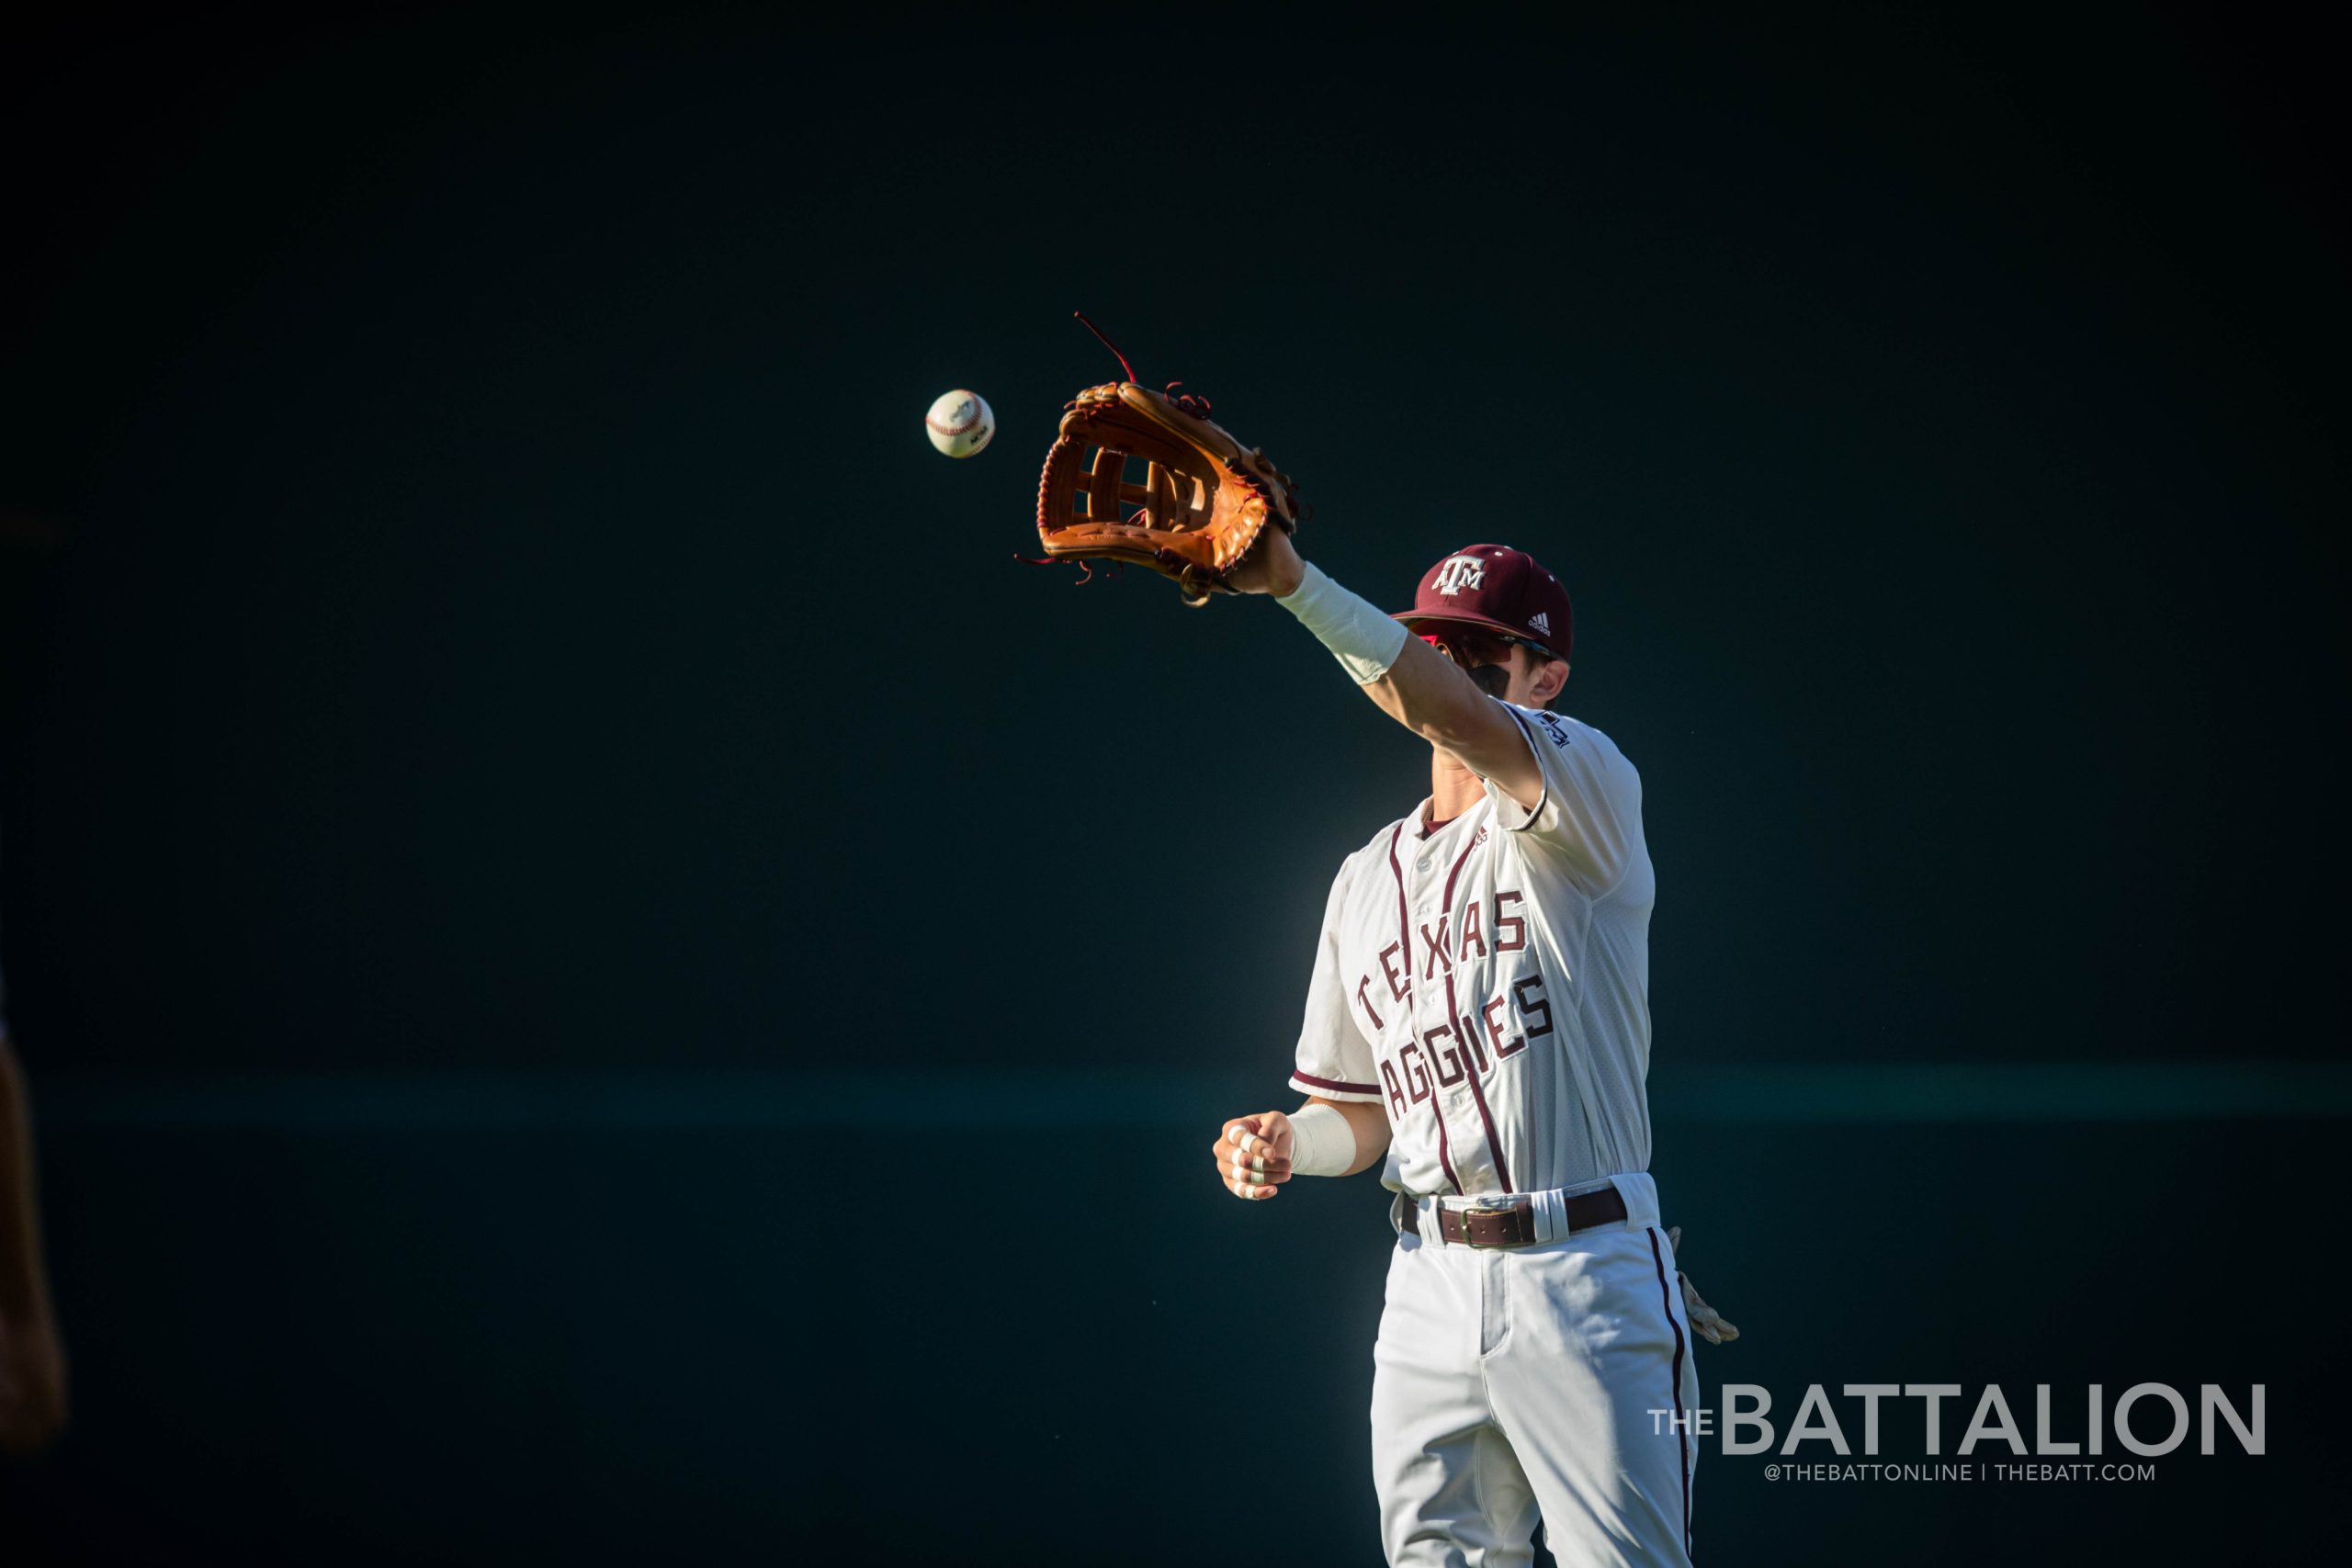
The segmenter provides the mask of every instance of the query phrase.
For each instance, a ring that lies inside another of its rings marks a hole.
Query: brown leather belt
[[[1465,1209],[1438,1207],[1439,1228],[1444,1243],[1479,1247],[1513,1247],[1532,1245],[1537,1241],[1534,1201],[1521,1194],[1502,1204]],[[1565,1199],[1566,1217],[1570,1233],[1625,1220],[1629,1213],[1621,1192],[1611,1187]]]

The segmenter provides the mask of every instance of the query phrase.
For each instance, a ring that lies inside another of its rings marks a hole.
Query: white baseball
[[[949,457],[962,458],[976,455],[989,444],[995,432],[995,420],[988,402],[976,392],[958,389],[944,394],[933,402],[926,417],[926,432],[933,447]]]

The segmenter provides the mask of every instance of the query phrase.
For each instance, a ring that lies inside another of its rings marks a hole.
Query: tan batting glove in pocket
[[[1740,1331],[1703,1300],[1688,1276],[1678,1269],[1676,1277],[1680,1289],[1688,1317],[1694,1331],[1712,1344],[1722,1344],[1736,1340],[1740,1337]],[[1668,1229],[1668,1244],[1679,1254],[1681,1228],[1677,1226]]]

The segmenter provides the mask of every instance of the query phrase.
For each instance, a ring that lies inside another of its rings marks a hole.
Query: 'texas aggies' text
[[[1412,1107],[1430,1100],[1432,1074],[1437,1084],[1452,1088],[1469,1071],[1483,1082],[1498,1065],[1554,1031],[1543,975],[1531,959],[1505,963],[1504,955],[1525,953],[1528,943],[1522,893],[1498,889],[1489,904],[1474,898],[1463,908],[1460,931],[1450,935],[1451,909],[1440,912],[1434,927],[1421,923],[1411,952],[1404,933],[1377,953],[1378,973],[1363,974],[1352,993],[1373,1039],[1380,1043],[1378,1064],[1393,1122],[1401,1122]],[[1486,977],[1495,994],[1457,1006],[1457,972]],[[1446,1021],[1423,1028],[1415,998],[1442,992]],[[1393,1037],[1387,1022],[1391,1015],[1411,1022]],[[1490,976],[1519,972],[1497,985]]]

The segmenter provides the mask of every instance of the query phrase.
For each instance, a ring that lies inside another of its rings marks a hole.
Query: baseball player
[[[1272,527],[1227,581],[1240,592],[1271,594],[1319,638],[1377,706],[1431,744],[1430,795],[1343,863],[1327,903],[1290,1084],[1305,1105],[1227,1121],[1212,1149],[1220,1179],[1238,1198],[1271,1200],[1293,1176],[1347,1176],[1383,1161],[1398,1240],[1388,1271],[1372,1400],[1373,1456],[1385,1553],[1392,1565],[1528,1563],[1538,1517],[1562,1563],[1688,1563],[1695,1446],[1684,1426],[1651,1414],[1697,1409],[1692,1302],[1686,1305],[1649,1168],[1647,931],[1654,892],[1635,770],[1607,735],[1550,711],[1568,675],[1571,602],[1558,580],[1521,550],[1477,544],[1448,556],[1426,573],[1410,611],[1387,615],[1303,560],[1285,531]],[[1736,1333],[1707,1314],[1698,1331]]]

